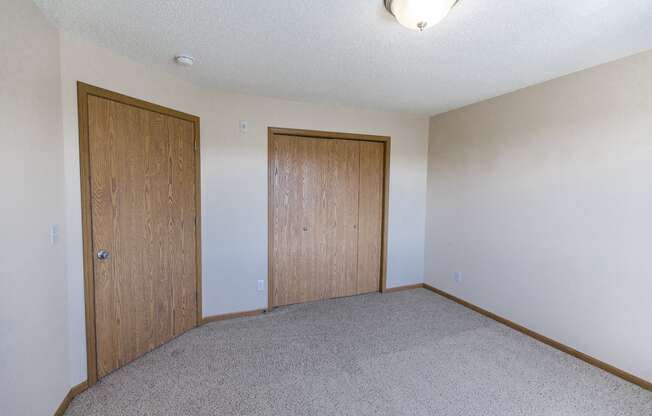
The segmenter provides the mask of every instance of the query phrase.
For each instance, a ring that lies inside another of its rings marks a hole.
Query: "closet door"
[[[385,174],[385,142],[271,134],[270,142],[270,307],[379,291],[381,287]]]
[[[271,200],[272,242],[273,248],[271,259],[273,290],[271,295],[274,307],[284,305],[355,294],[357,290],[357,236],[359,172],[359,144],[355,141],[275,135],[271,144]]]
[[[274,306],[292,304],[321,297],[319,282],[319,252],[314,225],[319,224],[318,217],[322,191],[322,178],[326,173],[322,159],[326,145],[319,140],[305,139],[300,140],[289,136],[276,136],[271,144],[273,150],[272,169],[273,188],[272,197],[273,245],[272,264],[274,287]]]
[[[358,228],[359,203],[360,145],[358,141],[329,139],[320,139],[328,145],[327,167],[325,178],[326,185],[323,200],[323,209],[320,214],[321,222],[318,232],[322,234],[321,240],[323,245],[320,251],[326,255],[321,258],[324,272],[319,275],[325,286],[324,295],[320,298],[330,298],[355,295],[357,291]]]
[[[359,224],[357,276],[357,294],[380,291],[382,239],[383,203],[384,179],[384,143],[361,141],[360,146]]]

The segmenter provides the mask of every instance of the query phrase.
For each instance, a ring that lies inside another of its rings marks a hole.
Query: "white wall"
[[[58,32],[43,18],[32,1],[16,0],[0,0],[0,147],[0,187],[2,193],[0,203],[0,414],[13,416],[52,415],[71,386],[68,377],[67,297],[64,269],[64,245],[60,242],[50,245],[49,226],[57,224],[64,234],[63,183],[63,159],[60,102]]]
[[[426,262],[425,266],[426,282],[635,375],[652,381],[652,264],[649,257],[652,246],[652,52],[647,52],[431,118],[428,178]],[[452,278],[456,270],[463,273],[460,284]]]
[[[423,259],[425,231],[425,200],[428,118],[331,106],[310,104],[267,98],[228,94],[196,87],[170,75],[143,66],[68,33],[61,33],[63,112],[67,225],[69,229],[67,242],[70,309],[71,385],[86,378],[83,297],[82,247],[80,213],[78,137],[76,87],[77,80],[197,115],[201,118],[202,187],[203,303],[204,316],[264,308],[267,304],[267,292],[256,292],[257,279],[267,279],[267,126],[286,127],[385,135],[392,136],[388,246],[388,287],[423,282]],[[239,120],[249,120],[249,133],[245,136],[239,135]]]

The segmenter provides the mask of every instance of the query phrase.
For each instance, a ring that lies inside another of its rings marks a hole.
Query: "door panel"
[[[326,221],[322,225],[319,232],[324,240],[324,248],[320,251],[321,257],[325,263],[321,279],[327,284],[324,298],[330,298],[355,295],[356,293],[358,243],[357,238],[359,178],[360,142],[348,140],[320,140],[327,144],[328,151],[327,168],[325,174],[326,183],[322,215]]]
[[[325,193],[326,162],[327,144],[317,139],[299,139],[289,136],[277,136],[272,145],[275,156],[273,160],[274,236],[273,270],[275,274],[273,295],[275,305],[283,305],[318,299],[326,295],[324,288],[321,284],[324,262],[319,254],[322,237],[317,232],[324,221],[321,214],[325,205],[322,197]]]
[[[93,253],[105,248],[110,254],[107,260],[94,259],[95,306],[98,377],[102,377],[194,326],[196,321],[195,188],[194,126],[191,122],[99,97],[89,95],[88,104],[91,210]]]
[[[278,136],[271,144],[273,156],[271,160],[273,199],[272,204],[274,208],[271,220],[273,224],[273,239],[272,268],[275,274],[273,293],[274,304],[282,305],[290,303],[290,299],[296,298],[298,293],[307,292],[308,279],[297,279],[298,275],[306,274],[310,276],[307,266],[301,259],[313,256],[301,229],[304,219],[297,220],[290,215],[304,215],[305,210],[309,214],[315,211],[311,208],[304,210],[307,201],[303,197],[304,181],[301,163],[307,159],[306,150],[290,137]],[[287,209],[278,209],[285,206]]]
[[[376,224],[382,228],[383,150],[385,146],[379,142],[378,147],[354,140],[313,138],[281,135],[272,135],[270,145],[271,227],[271,304],[277,306],[351,295],[380,289],[380,253],[382,229],[375,230]],[[365,265],[359,266],[359,250],[363,250]],[[363,241],[359,240],[359,226],[364,226]],[[379,171],[362,174],[363,162],[365,168]],[[361,213],[362,203],[372,212]],[[361,280],[359,276],[361,271],[365,277]],[[378,149],[381,158],[378,164]],[[376,207],[380,202],[380,212]],[[372,263],[377,259],[377,267]]]
[[[357,293],[365,293],[379,291],[380,286],[382,238],[383,202],[384,178],[384,147],[383,143],[367,142],[360,142],[360,188],[359,203],[360,207],[359,224],[359,234],[357,274]]]

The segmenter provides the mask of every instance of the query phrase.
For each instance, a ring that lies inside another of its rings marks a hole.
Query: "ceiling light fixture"
[[[397,20],[402,25],[410,29],[417,31],[421,31],[434,26],[446,17],[450,11],[460,0],[384,0],[385,7]]]
[[[194,63],[194,59],[192,56],[184,54],[179,54],[174,57],[175,62],[178,64],[186,66],[192,66]]]

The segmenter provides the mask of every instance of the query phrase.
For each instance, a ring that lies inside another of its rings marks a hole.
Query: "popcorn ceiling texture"
[[[430,115],[452,109],[652,48],[652,3],[648,0],[609,1],[605,0],[529,0],[509,1],[463,0],[441,24],[423,33],[412,32],[400,26],[384,8],[382,0],[278,1],[242,0],[183,0],[173,1],[145,0],[36,0],[37,5],[58,25],[157,69],[163,69],[199,84],[226,91],[307,101],[345,104]],[[175,66],[171,58],[182,51],[198,58],[192,69]]]
[[[267,415],[271,416],[312,415],[451,415],[480,416],[543,415],[603,416],[639,416],[652,414],[652,393],[558,351],[423,289],[383,295],[374,294],[279,308],[266,315],[209,324],[191,331],[104,378],[100,383],[76,398],[68,410],[67,416],[196,415]]]

